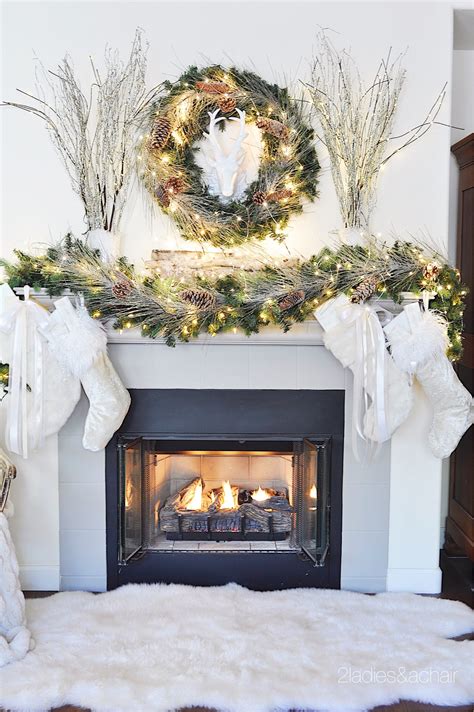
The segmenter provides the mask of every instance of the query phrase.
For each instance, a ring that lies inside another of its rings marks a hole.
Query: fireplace
[[[344,419],[344,393],[340,391],[285,391],[159,390],[132,390],[132,407],[122,427],[106,450],[108,588],[129,582],[177,582],[200,585],[221,584],[232,581],[258,589],[310,586],[339,587],[340,571],[342,456]]]
[[[328,461],[330,439],[292,441],[249,439],[231,440],[226,438],[210,441],[197,439],[186,441],[158,440],[140,437],[129,442],[125,437],[120,440],[119,475],[121,484],[120,525],[120,558],[123,564],[143,548],[159,551],[202,550],[227,551],[282,551],[303,550],[317,565],[323,565],[327,553],[329,520]],[[203,546],[207,542],[215,542],[212,547]]]

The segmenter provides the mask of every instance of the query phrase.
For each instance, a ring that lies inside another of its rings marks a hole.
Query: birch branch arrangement
[[[116,231],[119,225],[135,165],[135,148],[141,123],[159,90],[158,86],[147,93],[145,83],[147,46],[143,43],[142,31],[137,28],[128,60],[124,65],[116,51],[105,48],[105,71],[102,75],[91,58],[93,79],[87,94],[83,92],[69,57],[64,58],[55,71],[48,71],[41,64],[37,76],[36,95],[17,90],[33,103],[4,102],[4,104],[33,114],[43,121],[68,173],[73,190],[81,199],[84,205],[85,219],[88,232],[99,228],[109,231]]]
[[[346,50],[338,51],[323,31],[318,34],[317,42],[318,50],[311,67],[311,81],[308,86],[316,116],[320,125],[320,132],[316,135],[327,148],[331,164],[331,171],[341,211],[344,227],[369,230],[370,217],[375,205],[377,180],[380,172],[392,157],[425,135],[433,125],[443,123],[436,120],[442,105],[446,91],[445,84],[424,119],[416,126],[397,136],[391,134],[399,98],[406,76],[406,71],[402,65],[402,55],[392,59],[390,50],[386,59],[381,60],[373,80],[368,87],[364,85],[355,61]]]

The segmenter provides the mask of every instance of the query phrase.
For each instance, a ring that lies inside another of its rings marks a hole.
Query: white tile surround
[[[343,498],[342,553],[342,588],[367,591],[398,590],[435,593],[440,590],[441,576],[438,564],[441,479],[441,463],[430,454],[426,441],[431,412],[421,392],[417,392],[416,405],[408,419],[388,443],[380,448],[377,458],[369,463],[356,462],[350,445],[352,374],[344,370],[322,344],[320,332],[314,321],[295,326],[287,335],[269,328],[249,339],[242,335],[226,335],[169,348],[162,343],[142,339],[131,333],[110,335],[110,355],[126,386],[130,388],[205,388],[342,389],[346,392]],[[20,564],[21,581],[26,590],[104,590],[106,586],[105,511],[105,452],[91,453],[82,448],[83,427],[88,405],[84,396],[73,415],[58,436],[49,437],[43,449],[26,461],[16,459],[19,475],[11,491],[16,510],[11,526]],[[6,410],[0,406],[0,419]]]
[[[161,343],[154,343],[137,338],[132,334],[112,335],[109,349],[111,357],[126,386],[133,388],[345,389],[350,401],[351,377],[324,347],[317,326],[310,322],[296,328],[286,335],[270,330],[249,339],[239,335],[230,335],[170,348]],[[59,496],[60,518],[61,589],[87,588],[91,590],[104,590],[106,583],[105,546],[105,453],[87,453],[82,448],[81,441],[87,404],[84,398],[59,436]],[[343,532],[342,547],[342,587],[356,590],[379,591],[386,588],[388,556],[390,445],[384,445],[375,461],[369,464],[356,463],[346,436],[344,454]],[[346,400],[346,431],[350,425],[350,405]]]

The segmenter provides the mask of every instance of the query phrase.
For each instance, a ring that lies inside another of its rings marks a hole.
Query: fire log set
[[[260,488],[253,491],[223,482],[221,487],[207,491],[203,480],[199,476],[177,493],[168,498],[160,512],[159,522],[161,531],[166,532],[167,539],[178,540],[213,540],[217,541],[234,540],[285,540],[291,531],[293,510],[289,502],[287,492]]]

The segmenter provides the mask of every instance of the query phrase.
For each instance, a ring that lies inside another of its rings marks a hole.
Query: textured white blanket
[[[172,585],[130,585],[105,594],[61,593],[45,599],[27,601],[28,618],[37,647],[23,659],[0,669],[0,706],[13,710],[43,710],[69,703],[104,712],[167,712],[184,706],[203,705],[233,712],[264,712],[294,708],[346,712],[365,710],[379,704],[388,704],[401,698],[441,704],[468,704],[474,700],[474,642],[447,640],[474,629],[474,613],[460,603],[407,594],[381,594],[374,596],[338,591],[306,589],[259,593],[231,584],[224,587],[200,588]]]
[[[4,512],[0,512],[0,667],[19,659],[23,658],[33,644],[30,633],[26,625],[24,597],[20,587],[18,572],[18,565],[13,543],[9,529],[8,518],[13,512],[13,505],[7,501]]]

